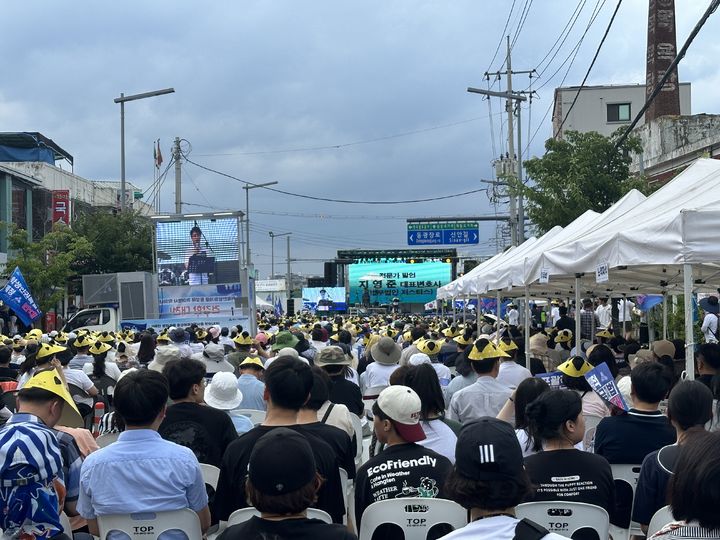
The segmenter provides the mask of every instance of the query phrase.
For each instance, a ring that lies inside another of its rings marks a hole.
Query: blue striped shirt
[[[5,477],[6,472],[13,468],[20,466],[28,466],[36,471],[42,479],[48,480],[57,476],[62,478],[62,458],[57,438],[55,432],[44,424],[38,417],[29,414],[15,413],[0,431],[0,476]]]

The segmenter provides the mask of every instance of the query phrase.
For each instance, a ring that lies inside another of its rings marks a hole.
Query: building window
[[[631,119],[631,103],[617,103],[615,104],[607,104],[607,122],[629,122]]]

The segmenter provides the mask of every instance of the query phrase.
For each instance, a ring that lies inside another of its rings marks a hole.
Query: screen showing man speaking
[[[342,312],[346,311],[346,291],[344,287],[320,287],[316,288],[302,288],[303,304],[303,308],[314,313]]]
[[[188,219],[173,221],[156,221],[156,247],[158,278],[160,286],[201,285],[235,282],[239,281],[238,242],[238,222],[236,218]]]

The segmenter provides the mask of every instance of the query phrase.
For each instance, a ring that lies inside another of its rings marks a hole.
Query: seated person
[[[446,483],[446,497],[458,503],[470,512],[470,523],[464,527],[448,534],[441,540],[510,540],[523,537],[522,530],[529,526],[526,522],[515,517],[515,507],[522,502],[533,489],[523,465],[523,454],[512,427],[506,421],[485,417],[468,423],[463,426],[457,441],[455,466]],[[537,534],[531,537],[540,540],[560,540],[564,537],[546,531],[545,535]],[[484,454],[477,449],[494,448],[492,459],[484,459]]]
[[[610,466],[606,459],[601,456],[578,450],[574,446],[584,439],[585,425],[580,396],[572,390],[551,390],[543,393],[525,408],[532,441],[540,441],[544,450],[525,458],[526,469],[536,490],[534,494],[528,497],[528,501],[547,501],[560,500],[587,503],[602,507],[611,515],[615,505],[614,482]]]
[[[125,423],[125,429],[116,442],[89,455],[82,465],[78,511],[87,520],[90,533],[97,536],[99,532],[97,521],[98,515],[107,515],[165,511],[189,508],[198,514],[202,530],[206,531],[210,525],[210,514],[204,480],[198,461],[190,449],[162,439],[157,431],[165,415],[169,394],[167,380],[163,375],[152,370],[138,370],[121,378],[114,390],[114,407]],[[112,540],[124,538],[123,534],[114,534],[107,537]],[[172,538],[185,538],[185,534],[174,534]]]
[[[288,428],[278,427],[261,436],[254,446],[250,455],[248,473],[244,491],[248,500],[260,513],[259,517],[255,516],[245,522],[229,527],[220,535],[219,540],[243,540],[253,538],[286,538],[316,540],[352,540],[357,538],[340,524],[328,524],[316,519],[307,519],[307,508],[316,501],[318,491],[323,481],[317,470],[313,451],[307,439],[301,434]]]

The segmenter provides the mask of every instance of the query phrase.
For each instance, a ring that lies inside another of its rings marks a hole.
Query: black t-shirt
[[[442,498],[444,483],[452,468],[451,462],[445,457],[431,450],[414,443],[406,443],[386,447],[382,452],[365,463],[358,471],[355,483],[355,518],[358,532],[363,512],[370,504],[387,499],[409,497]]]
[[[218,540],[357,540],[356,536],[348,531],[345,526],[336,524],[328,524],[316,519],[288,519],[280,521],[272,521],[253,516],[250,520],[227,528],[218,538]]]
[[[334,426],[317,421],[313,423],[302,425],[304,431],[317,437],[328,443],[335,453],[340,467],[346,470],[349,479],[355,479],[355,455],[357,448],[353,441],[345,431]]]
[[[5,379],[13,379],[13,380],[17,379],[19,373],[17,369],[10,367],[0,367],[0,380]]]
[[[714,377],[714,375],[710,374],[703,374],[696,377],[696,380],[703,383],[704,384],[712,391],[713,390],[712,386],[712,382]]]
[[[574,332],[575,328],[575,320],[567,316],[563,316],[558,319],[554,327],[558,330],[570,330]]]
[[[635,493],[635,501],[632,511],[632,519],[638,523],[647,525],[657,510],[668,504],[667,488],[679,454],[680,446],[676,445],[669,445],[647,455],[642,465]]]
[[[361,417],[364,411],[364,404],[362,398],[362,394],[358,385],[340,375],[331,377],[331,387],[329,396],[329,400],[333,403],[346,405],[349,411]]]
[[[566,501],[587,503],[602,507],[611,514],[614,508],[614,484],[610,465],[604,457],[574,449],[562,449],[564,450],[544,451],[525,458],[526,469],[536,492],[527,501]]]
[[[649,453],[675,442],[676,433],[669,421],[660,411],[648,412],[631,409],[628,413],[618,416],[605,417],[596,428],[594,452],[606,458],[609,463],[640,465]]]
[[[222,459],[218,484],[212,507],[214,522],[218,520],[227,520],[231,513],[240,508],[249,507],[245,495],[245,482],[250,454],[258,439],[276,427],[260,425],[245,433],[229,445]],[[335,523],[342,523],[345,510],[337,457],[329,444],[305,429],[304,425],[286,426],[306,436],[312,447],[318,472],[326,480],[318,493],[318,499],[313,506],[329,513]]]
[[[237,432],[229,415],[223,411],[195,403],[183,402],[169,406],[167,410],[166,416],[158,430],[159,434],[165,439],[190,448],[195,454],[199,462],[213,465],[219,467],[224,453],[228,445],[237,438]]]

